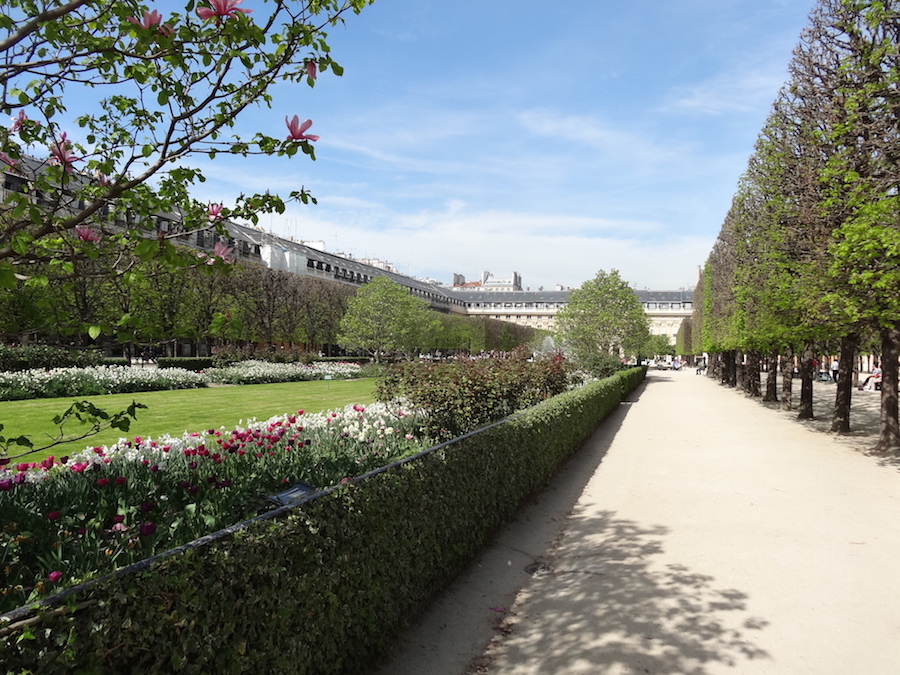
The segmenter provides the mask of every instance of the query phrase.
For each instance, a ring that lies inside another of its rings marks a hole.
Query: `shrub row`
[[[158,357],[157,362],[158,368],[181,368],[187,370],[199,371],[214,367],[214,360],[212,357]]]
[[[485,425],[565,391],[569,386],[572,375],[571,368],[560,353],[547,355],[532,361],[520,350],[507,358],[465,359],[439,363],[421,362],[407,362],[394,364],[388,368],[377,388],[376,395],[379,400],[386,401],[399,397],[430,413],[425,430],[438,439],[452,438]]]
[[[644,369],[633,369],[543,402],[511,420],[330,491],[298,507],[275,512],[282,517],[253,521],[184,553],[156,561],[139,571],[115,575],[74,591],[52,606],[5,615],[11,624],[0,623],[0,646],[7,672],[67,673],[77,669],[89,672],[344,673],[358,671],[386,649],[411,616],[456,575],[482,548],[490,534],[545,482],[643,378]]]
[[[91,349],[78,350],[42,345],[24,345],[12,346],[0,344],[0,372],[19,371],[33,369],[47,369],[69,367],[84,367],[100,365],[104,360],[102,352]]]

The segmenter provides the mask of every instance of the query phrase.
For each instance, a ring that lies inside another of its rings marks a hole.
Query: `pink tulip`
[[[301,124],[298,117],[296,114],[290,121],[286,115],[285,121],[290,133],[287,137],[290,140],[301,140],[318,141],[320,136],[305,134],[306,130],[312,125],[312,121],[308,119]]]
[[[247,14],[252,13],[252,10],[246,9],[240,9],[236,6],[242,4],[243,0],[209,0],[210,6],[197,9],[197,15],[202,19],[206,20],[214,17],[217,23],[221,20],[226,20],[227,18],[236,16],[237,12]]]
[[[48,580],[53,583],[58,582],[63,576],[62,572],[58,571],[53,571],[48,574]]]
[[[166,37],[170,36],[174,30],[170,24],[162,24],[162,16],[158,11],[154,10],[152,12],[148,11],[145,12],[142,20],[132,17],[127,17],[127,21],[145,30],[149,30],[156,26],[158,31]]]

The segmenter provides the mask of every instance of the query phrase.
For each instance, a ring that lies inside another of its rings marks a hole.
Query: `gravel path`
[[[854,392],[854,434],[839,439],[827,433],[834,385],[816,384],[819,421],[798,423],[795,415],[744,397],[688,370],[676,373],[651,371],[647,381],[601,428],[552,483],[503,530],[464,575],[417,620],[390,658],[372,673],[400,675],[632,673],[675,674],[754,673],[894,675],[900,671],[900,576],[894,569],[900,553],[900,474],[897,463],[864,454],[877,438],[878,393]]]

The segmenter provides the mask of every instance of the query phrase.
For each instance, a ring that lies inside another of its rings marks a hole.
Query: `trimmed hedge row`
[[[642,381],[646,370],[640,367],[552,398],[501,424],[437,448],[330,491],[299,506],[274,512],[281,517],[254,521],[203,546],[155,562],[136,572],[118,574],[77,590],[54,606],[14,616],[12,624],[0,623],[0,657],[7,673],[130,672],[155,673],[338,673],[357,672],[386,650],[410,617],[462,570],[496,529],[575,452],[624,397]]]
[[[35,369],[46,369],[73,367],[85,367],[101,365],[104,361],[103,355],[100,351],[92,349],[70,349],[40,344],[30,344],[14,346],[0,344],[0,372],[11,372]]]
[[[214,361],[213,357],[158,357],[157,362],[158,368],[178,368],[195,371],[205,370],[213,367]]]

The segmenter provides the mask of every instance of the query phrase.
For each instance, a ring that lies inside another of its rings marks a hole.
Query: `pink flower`
[[[74,162],[82,160],[73,154],[71,142],[67,140],[66,132],[60,134],[59,139],[52,144],[50,149],[51,155],[51,162],[56,165],[62,166],[66,173],[71,173]]]
[[[222,219],[222,214],[221,214],[223,207],[221,204],[208,204],[208,219],[212,221]]]
[[[315,80],[317,72],[317,65],[314,60],[310,60],[306,62],[305,67],[307,75],[311,80]]]
[[[152,12],[146,11],[142,20],[130,16],[126,20],[131,23],[138,26],[143,29],[149,30],[156,26],[158,31],[162,34],[167,37],[173,33],[173,27],[169,24],[162,24],[162,16],[158,11],[154,10]]]
[[[53,571],[48,574],[48,580],[53,583],[58,582],[63,576],[62,572],[58,571]]]
[[[157,526],[153,521],[139,525],[139,531],[141,536],[152,536],[156,532]]]
[[[221,242],[216,242],[213,249],[212,256],[214,258],[219,258],[227,263],[228,260],[228,256],[232,253],[234,249],[233,247],[229,247]]]
[[[197,15],[202,19],[206,20],[215,17],[217,23],[221,20],[225,20],[230,17],[236,16],[236,12],[240,12],[246,14],[252,13],[252,10],[244,9],[240,9],[236,6],[242,4],[243,0],[209,0],[210,8],[205,7],[197,9]]]
[[[76,462],[71,465],[71,469],[73,472],[80,473],[84,471],[90,464],[83,462]]]
[[[9,129],[10,133],[14,133],[23,128],[24,122],[28,120],[24,110],[20,110],[17,117],[11,118],[13,122]]]
[[[103,477],[96,480],[98,486],[102,487],[106,486],[109,482],[108,478]]]
[[[16,162],[9,157],[6,153],[0,151],[0,161],[6,164],[11,167],[16,167]]]
[[[81,241],[90,242],[95,242],[99,241],[99,235],[90,227],[83,225],[79,225],[74,228],[75,232]]]
[[[301,124],[298,117],[296,114],[290,121],[286,115],[285,121],[289,131],[288,140],[301,140],[318,141],[320,136],[305,134],[306,130],[312,125],[312,121],[308,119]]]
[[[61,516],[61,514],[57,511],[52,511],[47,514],[48,521],[49,520],[52,522],[58,520]]]

